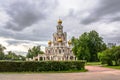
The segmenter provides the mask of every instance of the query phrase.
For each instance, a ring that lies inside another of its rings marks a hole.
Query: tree
[[[19,55],[18,54],[19,60],[24,61],[25,61],[25,56]]]
[[[9,51],[8,52],[8,53],[5,58],[7,60],[19,60],[19,56],[14,53],[15,52]]]
[[[78,52],[78,48],[79,44],[78,39],[74,37],[72,37],[71,42],[72,40],[72,44],[74,47],[72,49],[74,54],[77,56]]]
[[[102,52],[99,52],[98,55],[99,60],[103,63],[101,64],[107,64],[111,66],[113,65],[112,61],[113,57],[110,50],[108,49]]]
[[[107,48],[105,43],[103,42],[103,38],[99,36],[99,34],[95,31],[93,30],[88,33],[89,35],[88,34],[89,38],[88,45],[90,53],[91,56],[90,61],[98,61],[98,52],[99,52],[103,51]]]
[[[8,54],[6,54],[4,59],[7,60],[23,60],[21,61],[25,60],[25,57],[21,55],[18,55],[11,51],[8,51]]]
[[[115,65],[120,65],[120,46],[115,46],[117,47],[113,47],[104,51],[99,53],[98,56],[100,60],[103,64],[113,65],[113,60],[115,63]]]
[[[73,45],[73,51],[78,58],[79,59],[85,59],[89,61],[98,61],[98,54],[97,53],[102,51],[106,49],[106,44],[103,42],[102,37],[100,37],[98,33],[95,31],[93,30],[87,33],[88,32],[86,32],[82,34],[79,38],[74,38],[74,36],[71,40]]]
[[[6,48],[0,44],[0,60],[3,60],[4,58],[4,51]]]
[[[33,48],[28,50],[28,52],[26,56],[27,58],[31,58],[35,57],[39,54],[43,54],[45,52],[41,51],[41,46],[33,46]]]
[[[79,39],[73,37],[72,39],[72,43],[74,47],[73,48],[73,53],[75,53],[75,55],[79,58],[77,59],[88,60],[89,62],[90,56],[89,49],[86,42],[88,41],[88,35],[89,34],[86,33],[82,34],[79,38]]]

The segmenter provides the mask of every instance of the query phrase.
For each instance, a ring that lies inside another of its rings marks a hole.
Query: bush
[[[114,61],[116,66],[118,65],[119,67],[120,63],[120,46],[115,46],[117,47],[113,47],[109,49],[106,49],[105,51],[98,53],[98,56],[100,60],[103,64],[109,64],[107,65],[111,66],[113,65],[113,61]]]
[[[0,72],[35,72],[50,71],[62,71],[77,70],[83,70],[85,65],[85,61],[46,61],[34,62],[36,61],[30,62],[28,61],[24,62],[15,62],[5,61],[1,61],[0,64]]]

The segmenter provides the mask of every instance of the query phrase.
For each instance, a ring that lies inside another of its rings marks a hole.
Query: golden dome
[[[62,20],[60,18],[58,21],[58,24],[62,24]]]
[[[73,43],[69,40],[68,43],[69,45]]]
[[[49,44],[53,43],[49,40],[48,43]]]
[[[62,42],[62,39],[60,38],[56,41],[61,42]]]

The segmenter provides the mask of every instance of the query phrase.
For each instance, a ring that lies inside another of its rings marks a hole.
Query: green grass
[[[77,73],[81,72],[85,72],[89,71],[85,69],[83,70],[76,70],[64,71],[50,71],[46,72],[48,71],[36,72],[0,72],[0,74],[40,74],[38,73],[42,74],[40,73],[46,73],[44,74],[49,73],[74,73],[79,72]]]
[[[86,65],[101,65],[101,62],[86,62],[85,66]]]
[[[104,66],[103,67],[115,69],[119,69],[120,71],[120,66],[106,66],[108,65]]]

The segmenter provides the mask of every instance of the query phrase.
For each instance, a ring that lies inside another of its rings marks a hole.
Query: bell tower
[[[53,32],[53,45],[56,46],[64,46],[68,44],[66,44],[67,42],[67,36],[66,32],[63,32],[62,20],[60,18],[58,21],[58,25],[56,26],[57,30],[54,34]]]
[[[62,24],[62,20],[60,18],[58,21],[58,25],[56,26],[57,28],[57,33],[63,33],[63,26],[60,24]]]

